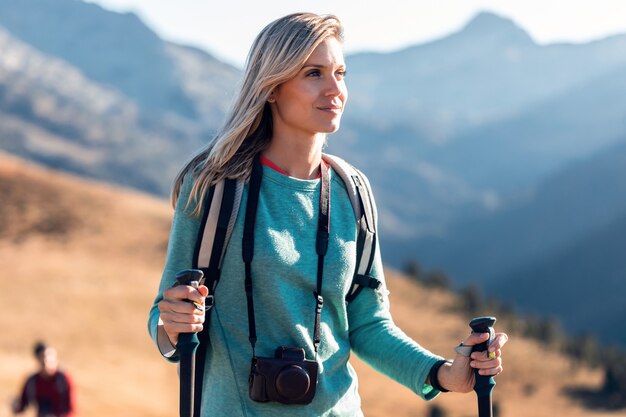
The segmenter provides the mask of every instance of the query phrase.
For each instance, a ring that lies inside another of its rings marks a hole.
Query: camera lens
[[[276,378],[276,389],[279,394],[284,397],[291,400],[296,400],[304,396],[309,390],[311,381],[307,372],[301,367],[297,365],[291,365],[282,369]]]

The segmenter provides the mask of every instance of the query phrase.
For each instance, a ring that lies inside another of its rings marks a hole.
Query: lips
[[[330,106],[328,106],[318,107],[319,110],[335,113],[340,113],[342,110],[342,106],[332,105]]]

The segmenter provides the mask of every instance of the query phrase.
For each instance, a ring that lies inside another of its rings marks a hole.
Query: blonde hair
[[[222,128],[215,138],[183,167],[175,179],[172,194],[172,205],[176,204],[185,175],[191,174],[195,178],[187,205],[196,204],[192,214],[199,215],[202,211],[204,198],[210,187],[220,181],[227,178],[237,179],[249,177],[255,156],[268,146],[272,136],[272,118],[271,109],[267,101],[272,91],[279,85],[296,76],[310,55],[319,44],[329,37],[334,37],[343,43],[343,28],[338,18],[333,15],[318,15],[310,13],[295,13],[280,18],[267,25],[257,36],[247,57],[242,83]]]

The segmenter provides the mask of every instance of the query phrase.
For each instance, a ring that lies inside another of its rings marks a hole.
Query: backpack
[[[194,382],[194,416],[200,416],[200,410],[203,378],[207,346],[209,342],[208,329],[211,308],[214,302],[214,293],[219,280],[223,257],[235,224],[244,188],[244,180],[224,179],[210,188],[207,194],[193,258],[193,268],[202,270],[205,277],[205,284],[209,289],[209,294],[206,299],[206,315],[203,330],[197,334],[200,343],[195,358],[195,374],[199,376]],[[352,302],[364,288],[378,289],[381,285],[380,281],[370,275],[375,256],[376,244],[376,214],[373,203],[373,198],[369,182],[361,172],[339,157],[323,153],[322,159],[332,167],[345,184],[354,212],[358,230],[357,243],[357,262],[351,286],[346,297],[346,303]]]

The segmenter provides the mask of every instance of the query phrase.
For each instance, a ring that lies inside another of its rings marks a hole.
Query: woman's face
[[[344,81],[345,65],[341,43],[335,37],[329,37],[320,44],[312,53],[295,77],[275,88],[269,100],[272,108],[273,128],[275,134],[300,135],[304,134],[309,136],[321,133],[333,133],[339,128],[341,116],[347,99],[347,89]]]

